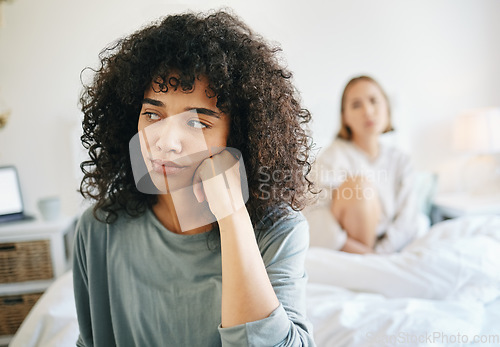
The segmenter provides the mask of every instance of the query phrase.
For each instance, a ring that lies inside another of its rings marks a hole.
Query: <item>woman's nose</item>
[[[372,118],[375,112],[375,107],[373,105],[369,104],[365,104],[364,107],[364,113],[367,118]]]
[[[167,118],[157,123],[158,126],[157,131],[155,138],[155,145],[156,149],[162,152],[169,152],[180,153],[182,149],[182,132],[179,126],[176,121],[175,117]]]

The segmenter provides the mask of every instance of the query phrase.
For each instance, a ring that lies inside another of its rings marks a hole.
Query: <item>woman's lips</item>
[[[151,160],[152,167],[154,172],[164,175],[174,175],[179,173],[183,171],[188,166],[183,166],[171,161],[153,160]]]

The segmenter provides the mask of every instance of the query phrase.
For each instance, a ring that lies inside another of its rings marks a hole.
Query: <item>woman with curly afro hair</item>
[[[95,200],[94,206],[83,213],[77,227],[74,262],[74,286],[80,333],[77,346],[291,346],[314,345],[310,324],[305,317],[305,284],[304,260],[309,241],[308,226],[301,212],[313,187],[309,181],[311,141],[303,127],[310,119],[310,113],[301,107],[298,94],[291,81],[291,73],[281,66],[277,54],[281,50],[270,45],[233,15],[224,11],[207,14],[190,13],[168,16],[115,43],[100,53],[101,63],[91,83],[85,87],[81,100],[84,116],[82,141],[91,158],[81,164],[84,175],[80,189],[83,196]]]

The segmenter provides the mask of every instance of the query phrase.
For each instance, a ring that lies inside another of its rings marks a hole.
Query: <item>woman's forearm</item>
[[[350,253],[363,254],[374,253],[374,250],[366,245],[354,239],[347,235],[347,239],[344,245],[341,250],[342,251]]]
[[[251,221],[246,208],[244,207],[224,219],[219,220],[221,243],[222,271],[222,306],[221,310],[222,318],[222,327],[229,327],[266,318],[280,305],[268,276],[258,246]]]

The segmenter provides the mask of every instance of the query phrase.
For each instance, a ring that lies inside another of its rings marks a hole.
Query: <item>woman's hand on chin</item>
[[[218,221],[232,214],[245,206],[245,201],[242,190],[242,186],[247,187],[246,177],[242,183],[239,167],[243,164],[238,160],[226,149],[206,159],[200,164],[195,173],[193,179],[193,188],[194,194],[199,202],[206,200],[211,211]]]

